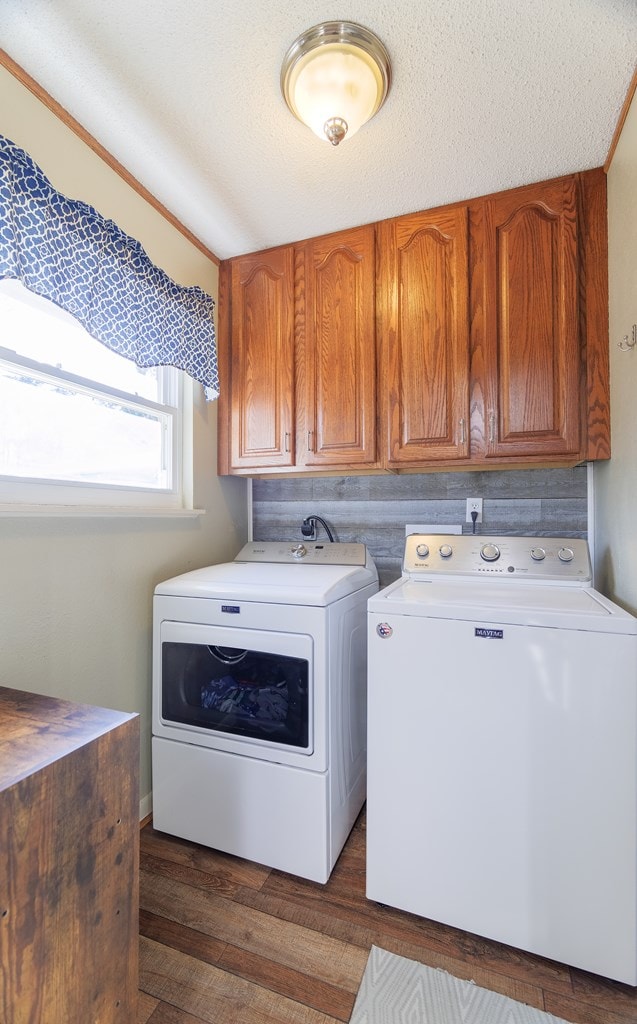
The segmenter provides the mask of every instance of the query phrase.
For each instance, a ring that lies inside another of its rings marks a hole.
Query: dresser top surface
[[[136,717],[135,715],[0,686],[0,792],[6,788],[113,729]]]

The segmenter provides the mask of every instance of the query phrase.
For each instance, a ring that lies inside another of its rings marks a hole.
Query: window
[[[150,260],[142,245],[86,202],[67,198],[56,190],[28,154],[0,134],[0,512],[14,512],[24,505],[59,505],[65,515],[81,505],[155,507],[199,514],[189,506],[184,510],[183,491],[193,488],[190,472],[184,488],[180,463],[184,400],[191,409],[193,380],[202,383],[207,402],[219,395],[213,298],[198,286],[181,286]],[[143,373],[135,367],[162,367]],[[192,436],[182,440],[191,452]]]
[[[71,315],[36,295],[15,280],[0,281],[0,502],[141,506],[181,508],[181,404],[182,372],[170,367],[142,368],[93,339]]]

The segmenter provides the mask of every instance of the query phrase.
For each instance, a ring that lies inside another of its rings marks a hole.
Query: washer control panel
[[[286,563],[362,566],[366,565],[366,546],[360,543],[316,542],[301,541],[283,542],[261,542],[253,541],[245,545],[233,560],[240,562]]]
[[[429,579],[440,576],[457,576],[467,578],[483,577],[551,583],[583,585],[593,581],[587,540],[573,538],[525,537],[489,537],[470,535],[432,535],[412,534],[406,538],[403,575],[416,579]]]

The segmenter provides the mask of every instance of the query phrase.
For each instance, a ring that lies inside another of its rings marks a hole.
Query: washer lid
[[[366,555],[364,564],[347,565],[270,562],[233,562],[220,564],[192,571],[159,584],[155,590],[155,595],[167,595],[191,598],[211,598],[229,602],[236,601],[323,607],[378,581],[377,571],[370,557]]]
[[[512,624],[615,633],[637,633],[637,619],[592,588],[574,588],[565,586],[507,585],[489,581],[416,580],[402,578],[369,599],[368,610],[386,616],[390,614],[464,620],[480,623]]]

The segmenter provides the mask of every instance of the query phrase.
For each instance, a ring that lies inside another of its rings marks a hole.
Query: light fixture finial
[[[345,137],[349,138],[380,109],[388,93],[391,77],[391,67],[388,53],[380,39],[369,30],[353,22],[325,22],[308,30],[296,39],[286,54],[281,71],[281,87],[286,103],[293,114],[314,131],[317,136],[337,147]]]
[[[336,146],[344,139],[348,129],[348,124],[343,118],[333,117],[325,121],[324,130],[325,135],[332,145]]]

